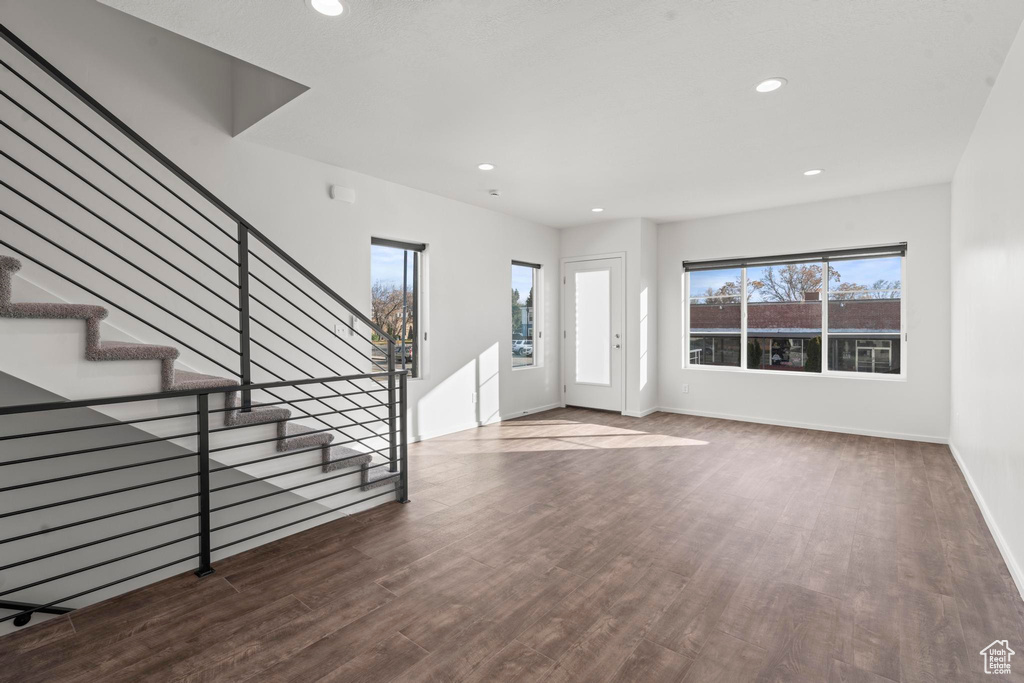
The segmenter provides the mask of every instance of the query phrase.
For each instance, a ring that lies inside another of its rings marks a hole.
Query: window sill
[[[540,364],[534,364],[534,365],[514,367],[511,368],[512,372],[519,372],[533,370],[542,369],[544,366]]]
[[[682,370],[721,372],[773,376],[820,377],[858,380],[888,382],[904,382],[908,380],[905,374],[894,375],[879,373],[870,374],[868,373],[825,371],[821,373],[778,371],[725,366],[695,365],[683,365]]]

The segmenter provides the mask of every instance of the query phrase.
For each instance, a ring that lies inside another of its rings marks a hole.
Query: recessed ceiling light
[[[495,166],[490,163],[482,163],[478,165],[478,169],[483,171],[487,171],[494,170]]]
[[[342,0],[306,0],[306,3],[309,7],[323,15],[333,17],[340,16],[347,10]]]
[[[596,207],[591,209],[591,211],[595,213],[599,213],[604,211],[604,209],[599,207]]]
[[[815,176],[821,174],[823,171],[823,169],[811,169],[806,171],[805,172],[804,170],[803,175],[808,176]]]
[[[760,82],[755,88],[756,91],[760,93],[768,93],[777,90],[786,85],[787,81],[785,78],[779,77],[773,77]]]

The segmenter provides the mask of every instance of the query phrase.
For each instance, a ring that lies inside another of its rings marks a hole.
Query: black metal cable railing
[[[0,520],[4,521],[0,547],[0,608],[18,612],[0,619],[23,625],[37,612],[65,612],[74,603],[192,562],[201,576],[212,571],[212,555],[389,496],[407,503],[406,430],[407,375],[396,368],[396,342],[336,292],[2,25],[0,33],[13,52],[0,58],[0,76],[10,76],[0,89],[2,232],[0,246],[78,303],[103,303],[132,334],[155,343],[174,343],[189,366],[237,381],[235,386],[142,394],[0,408]],[[6,430],[2,421],[21,415],[65,415],[82,409],[107,419]],[[303,431],[275,433],[276,424],[229,421],[232,414],[286,407]],[[329,443],[278,451],[284,439],[329,436]],[[127,408],[171,400],[195,402],[190,410],[179,404],[139,415]],[[374,481],[394,484],[373,495],[359,496]],[[237,444],[230,439],[249,430],[264,431]],[[296,518],[307,505],[325,508]],[[129,574],[109,582],[115,567]],[[131,438],[103,439],[129,430]],[[225,406],[210,405],[211,397],[225,399]],[[65,447],[43,448],[55,440]]]
[[[332,331],[296,301],[296,294],[367,343],[367,354],[348,340],[332,333],[332,338],[348,349],[360,363],[364,361],[382,370],[387,365],[373,358],[374,341],[310,292],[315,291],[346,311],[347,315],[365,325],[377,340],[388,341],[388,336],[381,329],[175,164],[5,28],[0,27],[4,39],[26,58],[64,88],[121,135],[158,162],[189,189],[235,224],[238,236],[234,236],[207,214],[121,149],[91,124],[53,97],[9,61],[0,59],[0,65],[36,96],[110,151],[215,229],[219,238],[227,237],[238,248],[238,257],[232,257],[175,213],[73,139],[74,135],[47,121],[31,107],[5,91],[0,92],[5,100],[73,153],[110,178],[191,235],[238,271],[234,278],[179,241],[93,180],[84,172],[6,121],[1,122],[5,130],[117,209],[182,252],[198,265],[238,290],[239,304],[229,301],[227,297],[151,247],[146,242],[105,215],[93,204],[82,200],[14,155],[4,152],[3,156],[26,174],[157,259],[224,304],[240,312],[239,325],[214,317],[241,336],[238,346],[240,368],[236,373],[244,385],[252,380],[251,356],[246,358],[251,339],[246,328],[250,323],[248,289],[251,281],[277,294],[272,277],[291,288],[289,297],[280,296],[281,301],[321,330]],[[354,371],[362,369],[358,364],[327,346],[274,307],[258,302],[289,326]],[[31,198],[25,190],[5,183],[5,187],[44,212],[47,208]],[[268,271],[262,276],[249,271],[250,258]],[[284,272],[290,268],[304,284]],[[187,299],[190,305],[198,306],[196,299]],[[168,294],[183,295],[169,288]],[[263,252],[252,250],[258,244]]]
[[[195,409],[166,416],[66,425],[60,434],[106,429],[125,436],[140,432],[134,425],[155,420],[193,422],[194,429],[160,439],[126,439],[74,451],[18,456],[19,446],[29,446],[38,432],[16,432],[2,435],[7,444],[0,465],[4,483],[27,475],[30,480],[4,485],[0,513],[6,535],[0,538],[0,570],[11,578],[0,590],[0,608],[16,612],[0,618],[22,626],[36,613],[62,613],[72,609],[67,603],[170,568],[184,569],[189,562],[200,577],[214,571],[214,553],[324,518],[390,495],[408,501],[408,450],[403,427],[408,404],[406,371],[325,377],[251,385],[254,394],[276,388],[379,380],[398,376],[394,412],[400,423],[393,433],[397,447],[355,452],[330,463],[340,471],[281,484],[276,481],[313,473],[325,465],[319,457],[310,465],[303,456],[320,453],[336,444],[325,444],[213,466],[231,452],[274,445],[277,435],[224,446],[213,445],[226,428],[210,428],[210,417],[227,409],[210,408],[210,397],[238,390],[231,386],[173,392],[170,396],[195,400]],[[69,413],[88,409],[90,419],[97,419],[99,409],[145,404],[169,398],[166,392],[149,394],[0,407],[0,424],[30,415]],[[98,490],[75,496],[59,495],[49,502],[31,505],[9,495],[31,489],[66,486],[69,481],[96,478]],[[95,454],[110,454],[140,444],[161,444],[163,453],[137,461],[95,466]],[[26,464],[77,456],[85,470],[37,480]],[[374,494],[367,484],[369,471],[396,467],[395,487]],[[142,492],[159,500],[121,507],[127,493]],[[83,515],[84,506],[94,505],[106,500],[115,508],[98,515]],[[189,542],[199,550],[168,561],[167,555]],[[173,463],[189,465],[186,472],[147,474]],[[127,526],[111,534],[97,524],[118,518]],[[274,431],[277,423],[232,425],[240,429]],[[125,486],[104,487],[112,474],[130,478]],[[305,490],[345,480],[345,484],[306,496]],[[239,518],[223,516],[256,503],[262,504]],[[48,514],[44,528],[25,531],[36,524],[38,512]],[[313,513],[297,517],[291,513],[312,506]],[[118,571],[128,575],[114,581],[105,580]],[[60,598],[40,599],[43,587],[47,596],[60,592]],[[100,584],[90,573],[105,569]],[[284,504],[268,508],[267,502],[283,498]],[[383,455],[387,459],[373,464],[373,455]],[[135,538],[151,544],[136,547]],[[185,439],[195,444],[190,448],[180,443]],[[213,478],[231,477],[215,485]],[[243,498],[236,494],[256,488]],[[272,518],[280,523],[259,525]],[[60,535],[73,528],[74,536]]]

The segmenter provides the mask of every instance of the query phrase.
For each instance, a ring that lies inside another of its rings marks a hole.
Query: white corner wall
[[[4,24],[348,300],[365,313],[369,308],[371,236],[379,236],[427,243],[424,326],[430,337],[425,347],[426,369],[423,379],[410,381],[411,431],[414,437],[434,436],[557,405],[560,400],[559,345],[541,344],[541,365],[533,370],[512,372],[509,293],[511,259],[543,264],[542,326],[557,330],[559,317],[559,235],[556,230],[315,161],[232,138],[232,58],[95,2],[72,0],[3,2]],[[355,189],[355,204],[331,201],[326,193],[332,183]]]
[[[1024,32],[1022,28],[1007,57],[955,175],[952,187],[952,279],[951,283],[952,323],[952,391],[950,444],[1022,595],[1024,590],[1024,448],[1020,425],[1024,406],[1024,367],[1018,359],[1017,347],[1024,336],[1024,305],[1021,301],[1020,284],[1024,261]],[[1007,344],[1004,351],[996,351],[1001,342]]]
[[[662,409],[708,416],[880,436],[942,442],[947,441],[950,397],[949,306],[949,274],[950,186],[937,185],[660,225],[658,237],[660,292],[660,405]],[[683,368],[682,261],[791,253],[823,249],[904,242],[908,243],[905,290],[909,342],[904,345],[907,380],[891,381],[859,377],[840,378],[798,373],[775,374]]]

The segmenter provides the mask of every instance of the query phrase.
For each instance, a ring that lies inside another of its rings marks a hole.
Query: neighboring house
[[[883,373],[899,371],[901,301],[897,299],[855,299],[829,302],[829,356],[831,369],[838,370]],[[748,343],[757,344],[762,353],[760,362],[749,367],[803,370],[807,357],[810,340],[821,337],[821,301],[809,300],[792,302],[748,302]],[[689,307],[691,360],[699,356],[703,364],[738,365],[740,354],[740,303],[726,304],[693,304]]]
[[[522,315],[522,321],[518,329],[513,331],[520,335],[522,339],[533,339],[534,321],[534,307],[522,305],[521,307]]]

